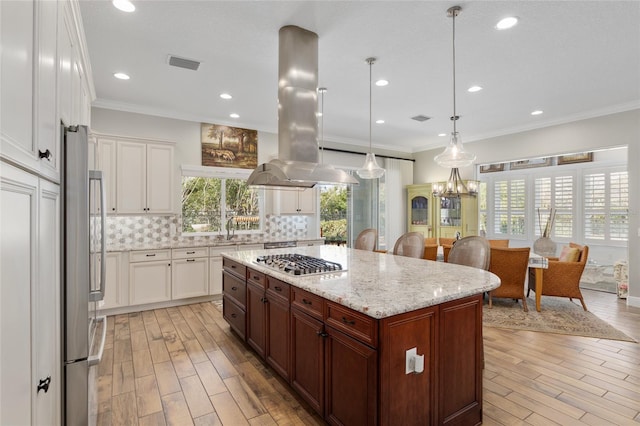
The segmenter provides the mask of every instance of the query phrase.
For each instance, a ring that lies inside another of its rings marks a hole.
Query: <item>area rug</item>
[[[540,313],[535,310],[535,300],[527,297],[528,312],[523,311],[521,301],[516,303],[511,299],[493,299],[493,308],[489,309],[487,303],[483,308],[483,325],[491,327],[514,329],[589,337],[634,342],[636,341],[599,318],[590,312],[583,310],[578,300],[572,302],[568,299],[547,297],[542,299],[542,308]]]

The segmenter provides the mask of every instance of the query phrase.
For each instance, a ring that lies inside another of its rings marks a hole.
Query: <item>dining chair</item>
[[[393,253],[395,255],[418,258],[422,258],[424,253],[424,237],[422,233],[418,232],[408,232],[399,237],[394,246]]]
[[[509,240],[507,239],[489,239],[488,242],[489,240],[490,247],[500,247],[502,248],[509,247]]]
[[[438,246],[437,244],[425,244],[424,248],[423,259],[435,261],[437,260]]]
[[[378,233],[376,229],[372,228],[368,228],[360,232],[356,238],[354,245],[354,248],[357,249],[371,251],[375,250],[377,239]]]
[[[486,238],[478,236],[468,236],[456,241],[451,248],[447,258],[447,262],[474,267],[481,269],[488,270],[490,263],[490,246],[488,241]]]
[[[535,282],[536,274],[542,273],[542,288],[541,295],[548,296],[567,297],[571,300],[574,298],[579,299],[584,311],[588,311],[579,286],[581,277],[587,262],[589,247],[585,245],[584,246],[571,242],[567,248],[577,250],[577,253],[574,252],[576,260],[563,258],[562,254],[560,258],[552,257],[548,257],[548,268],[539,270],[532,268],[530,271],[527,297],[532,289],[535,293]]]
[[[499,287],[489,292],[489,308],[492,308],[492,297],[517,299],[522,300],[523,310],[528,313],[528,309],[524,292],[529,260],[530,247],[518,248],[490,247],[490,260],[489,271],[500,278],[501,282]]]

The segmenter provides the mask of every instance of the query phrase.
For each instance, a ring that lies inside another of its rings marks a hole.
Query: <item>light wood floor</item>
[[[108,317],[108,336],[103,359],[99,366],[98,425],[112,425],[322,425],[323,421],[232,333],[218,310],[209,302],[185,306]],[[485,327],[484,424],[587,425],[640,424],[640,344],[599,339],[500,329]],[[586,290],[584,296],[591,311],[640,342],[640,308],[629,308],[612,294]]]

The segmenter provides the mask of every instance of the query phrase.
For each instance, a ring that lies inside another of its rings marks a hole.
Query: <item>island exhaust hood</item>
[[[279,151],[278,158],[259,165],[248,178],[247,184],[254,186],[295,187],[310,188],[319,183],[342,184],[358,184],[357,179],[344,171],[336,169],[330,165],[319,163],[317,105],[318,65],[318,38],[317,34],[299,27],[290,25],[282,27],[279,32],[278,109],[278,143]]]

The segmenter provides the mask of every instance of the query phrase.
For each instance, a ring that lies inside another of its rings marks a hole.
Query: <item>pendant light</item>
[[[476,196],[478,191],[478,181],[467,181],[466,185],[460,176],[458,168],[452,168],[449,178],[446,183],[437,183],[433,184],[433,195],[436,197],[447,197]]]
[[[449,144],[442,153],[433,158],[439,166],[450,168],[457,168],[471,165],[477,157],[464,149],[461,139],[456,127],[456,121],[460,118],[456,113],[456,96],[455,51],[455,19],[459,14],[461,10],[461,6],[453,6],[447,10],[447,16],[451,17],[453,21],[452,55],[453,59],[453,116],[450,118],[453,122],[453,130]]]
[[[366,59],[366,61],[369,65],[369,153],[366,154],[366,158],[363,167],[357,170],[356,172],[361,179],[374,179],[382,177],[386,171],[378,165],[376,160],[375,155],[372,151],[372,77],[372,66],[376,59],[377,58],[371,57]]]

